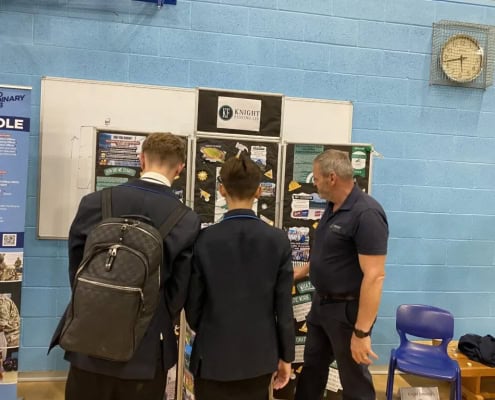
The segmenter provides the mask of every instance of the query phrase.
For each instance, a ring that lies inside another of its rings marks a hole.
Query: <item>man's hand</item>
[[[358,338],[353,334],[351,338],[351,343],[350,345],[352,356],[356,363],[368,365],[372,364],[371,357],[378,360],[378,356],[372,351],[371,346],[371,338],[370,336],[363,338]]]
[[[282,389],[285,385],[286,386],[289,380],[291,372],[291,363],[288,363],[282,360],[279,360],[278,366],[278,370],[273,374],[273,388],[276,390]]]
[[[299,280],[305,278],[309,273],[309,262],[307,262],[302,266],[294,268],[294,280]]]

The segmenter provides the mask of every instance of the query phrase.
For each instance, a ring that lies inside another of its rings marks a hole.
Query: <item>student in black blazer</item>
[[[222,221],[203,230],[200,234],[194,248],[193,271],[186,308],[186,317],[192,329],[196,331],[190,363],[190,367],[195,378],[195,394],[197,400],[268,400],[270,382],[274,374],[274,387],[278,389],[286,385],[289,379],[295,348],[295,337],[291,293],[293,274],[291,262],[291,248],[287,235],[281,230],[270,226],[260,220],[252,210],[254,199],[260,196],[261,171],[258,166],[245,155],[227,160],[220,171],[220,194],[226,198],[228,210]]]
[[[191,271],[192,246],[199,231],[200,224],[198,216],[190,209],[172,230],[164,242],[165,268],[162,269],[160,303],[146,333],[130,361],[126,362],[112,362],[77,353],[65,352],[65,358],[71,364],[66,387],[66,400],[85,400],[89,399],[106,400],[163,400],[167,370],[176,363],[178,354],[173,324],[185,302]],[[169,133],[155,133],[148,136],[143,143],[140,158],[143,173],[140,179],[112,189],[112,216],[129,215],[142,215],[149,218],[156,227],[160,226],[175,208],[181,205],[170,187],[171,181],[183,170],[186,154],[186,145],[182,139]],[[78,266],[82,260],[85,241],[92,228],[102,219],[101,200],[101,192],[95,192],[86,196],[81,200],[77,214],[71,226],[69,236],[69,278],[72,285]],[[62,318],[52,339],[50,349],[58,344],[65,318]]]

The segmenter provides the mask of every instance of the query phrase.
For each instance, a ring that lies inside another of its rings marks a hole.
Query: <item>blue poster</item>
[[[27,88],[0,86],[0,400],[17,400],[17,393],[18,354],[20,343],[20,307],[23,267],[25,214],[26,210],[27,184],[31,103],[31,90]]]

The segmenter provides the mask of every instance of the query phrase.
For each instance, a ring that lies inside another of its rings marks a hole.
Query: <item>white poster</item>
[[[227,97],[218,96],[217,128],[238,130],[259,132],[260,130],[261,112],[262,100]]]

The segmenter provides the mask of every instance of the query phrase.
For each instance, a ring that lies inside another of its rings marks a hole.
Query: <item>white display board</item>
[[[81,197],[93,190],[95,158],[95,144],[96,130],[121,130],[129,132],[149,133],[157,131],[169,131],[182,136],[192,136],[195,130],[196,90],[192,89],[151,86],[47,77],[42,79],[41,88],[39,204],[38,211],[38,237],[47,239],[66,238]]]
[[[194,137],[196,128],[198,90],[188,88],[176,88],[144,85],[45,77],[41,83],[40,136],[40,165],[38,219],[38,237],[45,239],[67,238],[70,225],[82,196],[94,190],[95,140],[97,131],[102,130],[147,133],[158,131],[169,131],[182,136]],[[322,143],[349,144],[351,140],[353,106],[351,102],[284,97],[282,106],[280,142],[301,143]]]
[[[284,142],[299,143],[320,143],[347,144],[351,142],[353,108],[353,104],[349,101],[338,101],[289,97],[285,97],[284,102],[282,116],[282,137]]]

